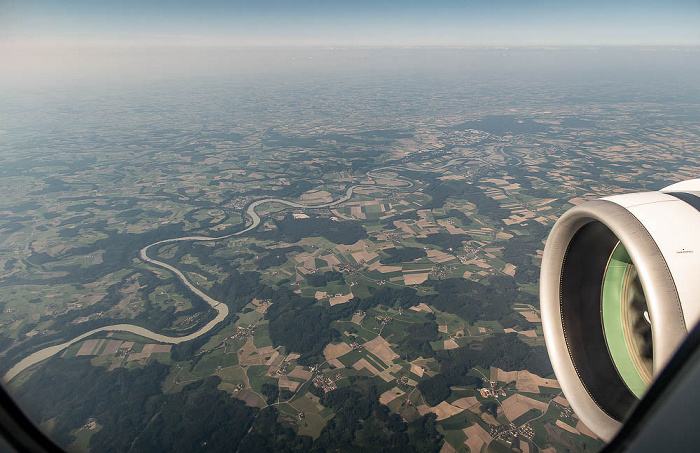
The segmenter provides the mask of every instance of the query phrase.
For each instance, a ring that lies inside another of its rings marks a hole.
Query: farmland
[[[71,113],[67,130],[48,126],[67,108],[55,99],[24,128],[9,112],[1,115],[13,132],[1,140],[0,190],[13,195],[0,199],[0,367],[3,375],[30,355],[76,340],[44,361],[25,368],[6,382],[35,418],[64,446],[100,451],[110,444],[147,452],[170,430],[188,431],[187,446],[228,439],[242,451],[365,448],[379,442],[423,446],[425,451],[562,451],[591,452],[603,445],[573,413],[554,378],[545,350],[537,293],[539,266],[548,229],[567,208],[601,196],[660,187],[693,176],[700,162],[698,124],[678,125],[685,105],[632,102],[604,87],[579,103],[567,103],[539,85],[512,85],[533,101],[521,103],[504,94],[484,100],[473,85],[447,84],[474,104],[456,105],[430,82],[415,80],[401,91],[388,81],[381,82],[380,104],[396,110],[389,120],[375,101],[375,87],[336,89],[294,78],[284,84],[249,80],[253,91],[236,87],[166,98],[147,89],[112,95],[105,110],[89,103]],[[136,326],[151,333],[110,329],[114,325]],[[207,416],[180,419],[180,408]],[[133,414],[135,430],[126,429],[123,414]],[[420,98],[421,109],[400,99]],[[167,115],[155,106],[167,101]],[[483,81],[483,93],[496,88]],[[110,128],[92,128],[97,120]],[[324,103],[338,97],[346,103]]]

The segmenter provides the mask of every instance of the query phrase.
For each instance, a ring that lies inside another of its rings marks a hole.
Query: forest
[[[455,314],[471,323],[481,320],[499,321],[506,328],[519,328],[524,330],[534,327],[510,307],[514,303],[537,304],[536,296],[520,291],[513,277],[503,275],[489,277],[488,285],[463,279],[428,280],[423,285],[431,288],[435,294],[424,296],[425,302],[440,310]]]
[[[422,356],[423,358],[434,357],[435,353],[430,344],[431,341],[435,341],[439,338],[438,327],[436,321],[428,321],[421,323],[411,324],[406,328],[403,336],[399,338],[395,338],[394,336],[390,336],[387,340],[398,345],[394,349],[405,361],[412,361]]]
[[[296,219],[289,213],[281,220],[274,221],[277,229],[268,231],[257,231],[254,236],[264,240],[282,241],[292,243],[300,241],[302,238],[320,236],[334,243],[349,245],[367,237],[367,232],[361,222],[352,220],[340,221],[335,221],[328,218],[320,217],[315,217]]]
[[[90,446],[91,450],[107,453],[129,451],[141,452],[160,451],[186,452],[207,450],[224,451],[239,442],[247,431],[256,410],[216,389],[220,381],[219,377],[211,377],[186,385],[180,393],[168,395],[162,393],[161,384],[171,369],[167,366],[154,362],[141,369],[127,370],[121,367],[108,373],[104,368],[92,366],[88,358],[70,359],[53,358],[29,378],[16,395],[23,402],[30,417],[38,423],[55,418],[52,437],[65,448],[72,440],[69,431],[79,428],[93,417],[103,427],[91,437]],[[80,388],[76,387],[76,382],[81,382]]]
[[[493,365],[506,371],[521,370],[527,370],[539,376],[547,376],[553,373],[545,347],[541,346],[530,346],[519,339],[517,334],[498,334],[483,341],[479,348],[473,348],[469,345],[448,351],[438,351],[437,356],[440,367],[440,373],[419,383],[418,387],[426,399],[426,402],[432,406],[438,404],[451,394],[450,386],[481,388],[482,379],[468,374],[469,370],[477,365],[487,369]]]
[[[66,360],[56,357],[32,375],[16,394],[35,423],[56,420],[51,435],[61,446],[66,447],[72,442],[71,432],[93,419],[102,427],[91,437],[89,445],[92,451],[111,453],[126,451],[139,452],[165,451],[182,452],[211,451],[299,452],[350,451],[378,451],[420,453],[438,453],[444,440],[436,428],[434,415],[430,414],[408,423],[379,403],[375,385],[369,378],[353,378],[353,386],[321,395],[321,404],[334,410],[335,414],[316,440],[298,434],[285,423],[280,423],[276,407],[271,406],[261,410],[248,407],[241,401],[218,389],[220,378],[213,376],[187,384],[179,393],[163,394],[160,386],[170,370],[168,366],[153,362],[144,367],[130,370],[120,368],[109,372],[101,367],[92,366],[88,358]],[[276,399],[270,388],[266,391],[269,403]],[[75,386],[76,381],[83,383],[79,389]]]
[[[322,274],[307,274],[305,277],[307,281],[311,286],[316,287],[322,287],[326,285],[331,282],[337,282],[342,285],[345,284],[345,280],[343,274],[337,271],[327,271]]]
[[[388,248],[381,251],[389,255],[387,258],[383,258],[379,261],[385,265],[395,264],[414,261],[415,259],[426,257],[427,253],[423,249],[414,247],[406,247],[402,248]]]
[[[435,180],[428,185],[424,190],[425,193],[431,196],[432,200],[424,206],[424,209],[434,209],[443,207],[447,198],[453,198],[466,200],[476,205],[479,213],[487,216],[494,220],[498,221],[509,216],[511,211],[502,207],[498,202],[484,193],[483,190],[474,184],[454,181],[445,181]]]
[[[437,233],[428,234],[425,238],[416,238],[417,241],[424,244],[431,244],[446,250],[456,250],[462,248],[463,242],[471,240],[471,236],[467,234],[452,234],[445,232],[439,232]]]

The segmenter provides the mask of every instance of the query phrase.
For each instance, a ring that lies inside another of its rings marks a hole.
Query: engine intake
[[[612,438],[627,415],[700,317],[700,179],[671,185],[661,191],[612,196],[584,203],[569,210],[554,225],[546,243],[541,269],[540,294],[544,334],[552,365],[565,395],[582,421],[605,441]]]

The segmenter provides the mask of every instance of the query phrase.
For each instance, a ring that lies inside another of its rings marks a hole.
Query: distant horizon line
[[[153,48],[212,48],[250,50],[256,49],[305,50],[393,50],[549,50],[553,51],[570,49],[589,50],[624,48],[633,48],[641,50],[672,49],[677,50],[700,50],[700,43],[694,44],[683,43],[675,44],[531,44],[385,44],[270,44],[265,43],[245,44],[185,41],[186,42],[173,42],[130,40],[107,40],[94,42],[80,41],[46,40],[48,41],[0,41],[0,47],[31,47],[94,48],[130,48],[134,47]]]

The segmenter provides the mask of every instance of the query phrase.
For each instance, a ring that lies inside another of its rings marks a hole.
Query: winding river
[[[294,208],[310,209],[323,208],[335,206],[349,200],[353,195],[354,190],[359,187],[378,187],[383,185],[375,184],[357,184],[349,187],[344,195],[336,200],[327,203],[312,205],[276,198],[268,198],[255,201],[248,206],[246,213],[252,220],[252,224],[243,230],[232,234],[217,237],[195,236],[187,236],[162,240],[151,244],[140,250],[140,258],[144,261],[172,272],[194,293],[217,311],[217,316],[200,329],[188,335],[178,337],[168,336],[156,333],[145,328],[130,324],[119,324],[100,327],[87,332],[63,343],[42,349],[26,357],[13,366],[3,377],[3,381],[7,383],[27,368],[53,356],[79,341],[100,332],[129,332],[159,342],[169,344],[177,344],[192,340],[208,332],[225,319],[229,313],[227,305],[207,295],[189,281],[183,273],[173,266],[149,257],[148,252],[150,248],[169,243],[188,241],[217,241],[243,234],[257,227],[262,220],[255,210],[258,206],[268,203],[279,203]],[[399,176],[383,175],[377,176],[378,171],[395,169],[392,166],[366,172],[367,177],[399,182],[403,183],[401,187],[406,188],[414,186],[413,182]]]

